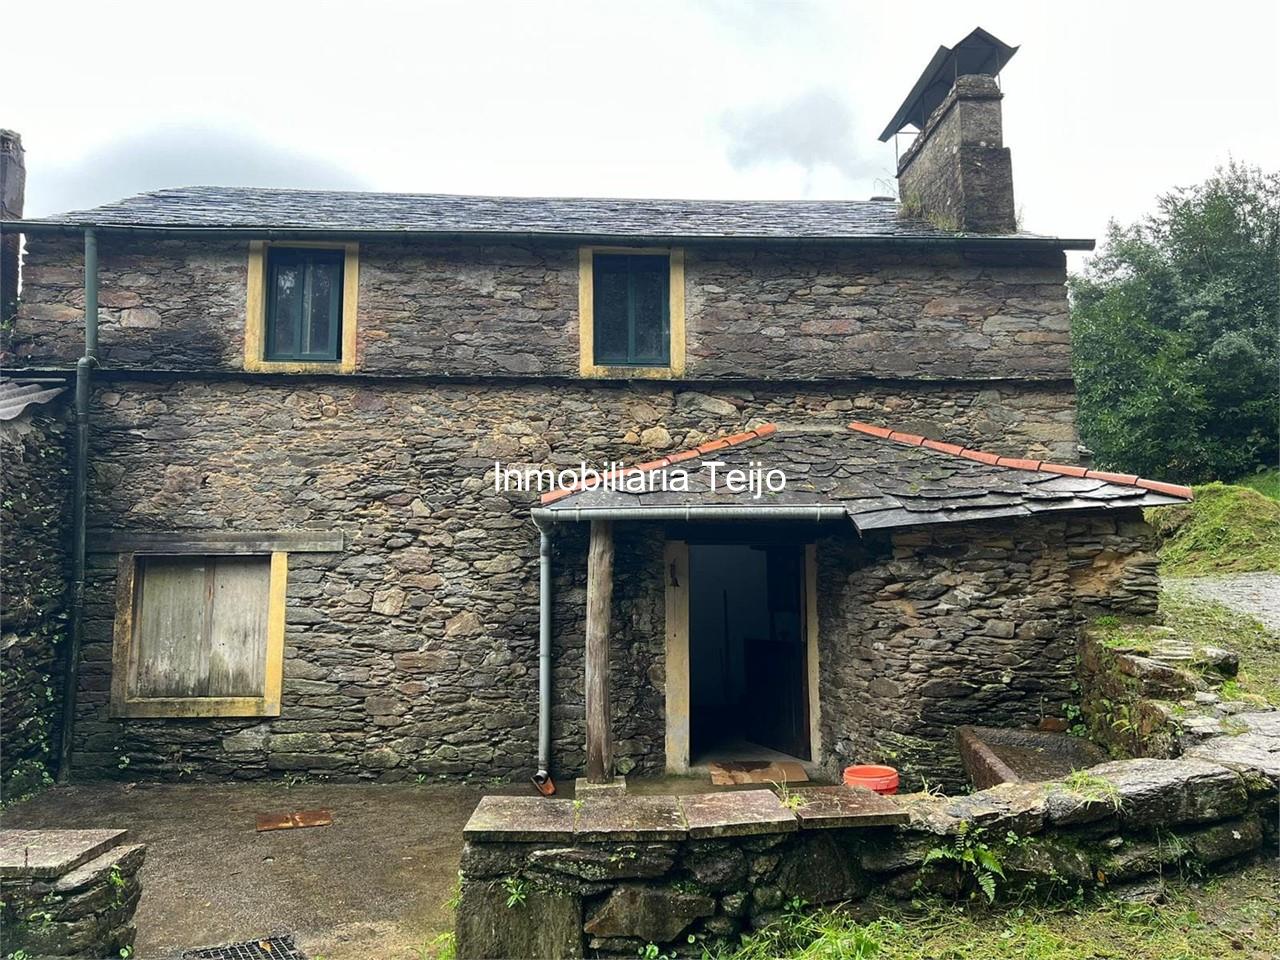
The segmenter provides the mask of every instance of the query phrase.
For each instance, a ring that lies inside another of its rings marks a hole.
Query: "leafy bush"
[[[1277,325],[1280,308],[1280,175],[1232,163],[1200,185],[1161,196],[1156,214],[1128,227],[1111,223],[1102,253],[1090,262],[1084,275],[1072,278],[1073,352],[1082,436],[1101,466],[1177,482],[1235,479],[1277,462],[1280,431],[1280,390],[1277,383]]]

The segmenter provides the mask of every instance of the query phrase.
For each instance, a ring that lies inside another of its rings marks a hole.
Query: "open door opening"
[[[689,551],[690,588],[689,601],[690,756],[695,764],[712,760],[811,759],[808,686],[804,547],[799,545],[690,544]]]

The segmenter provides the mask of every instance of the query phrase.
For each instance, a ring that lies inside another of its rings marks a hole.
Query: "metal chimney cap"
[[[958,76],[975,74],[997,76],[1019,48],[1006,44],[979,26],[952,48],[941,45],[879,139],[884,142],[910,124],[922,131],[928,118],[946,97]]]

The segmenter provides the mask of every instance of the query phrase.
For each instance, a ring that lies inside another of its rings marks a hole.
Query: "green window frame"
[[[336,362],[341,360],[343,304],[344,250],[338,249],[319,249],[280,247],[271,246],[267,252],[267,299],[264,359],[272,361]]]
[[[670,256],[661,254],[595,253],[592,260],[593,336],[594,363],[598,365],[620,366],[666,367],[670,365]]]

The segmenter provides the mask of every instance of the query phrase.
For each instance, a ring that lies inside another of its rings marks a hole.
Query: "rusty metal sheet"
[[[331,825],[333,821],[331,812],[324,810],[307,810],[284,814],[259,814],[256,818],[256,831],[260,832]]]

